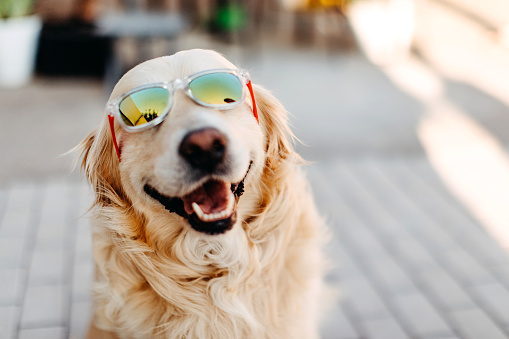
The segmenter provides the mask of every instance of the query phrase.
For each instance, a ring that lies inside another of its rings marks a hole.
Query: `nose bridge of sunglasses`
[[[172,86],[174,90],[180,89],[184,89],[185,87],[185,83],[182,79],[178,78],[179,79],[175,79],[172,83]]]
[[[199,103],[194,96],[192,91],[189,87],[189,81],[186,81],[186,79],[181,79],[179,78],[174,80],[171,84],[171,95],[173,100],[172,107],[181,103],[186,102],[192,102],[196,104],[200,104]]]

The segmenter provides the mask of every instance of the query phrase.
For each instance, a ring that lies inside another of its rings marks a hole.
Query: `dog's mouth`
[[[236,222],[237,216],[237,207],[240,197],[244,192],[244,181],[251,167],[251,163],[242,181],[233,184],[225,181],[214,179],[210,179],[198,188],[182,197],[169,197],[162,194],[154,187],[147,184],[144,187],[145,192],[153,198],[158,201],[169,211],[177,214],[187,219],[192,228],[197,231],[211,235],[221,234],[231,230]]]

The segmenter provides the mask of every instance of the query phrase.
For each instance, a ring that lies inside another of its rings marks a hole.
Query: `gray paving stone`
[[[60,250],[36,250],[33,254],[32,261],[30,266],[28,282],[29,286],[61,285],[68,283],[68,279],[66,275],[66,268],[67,260],[70,254],[66,251]]]
[[[59,285],[52,286],[45,286],[29,287],[27,288],[22,311],[20,326],[24,329],[30,328],[49,327],[58,327],[65,326],[68,316],[66,306],[69,294],[67,286]]]
[[[20,306],[22,298],[23,293],[23,289],[25,285],[26,275],[26,271],[21,269],[11,269],[9,270],[0,270],[0,306]]]
[[[496,281],[494,276],[484,267],[479,264],[475,258],[475,253],[467,253],[463,250],[452,250],[454,251],[444,252],[440,256],[445,267],[454,275],[466,285],[471,285],[488,284]]]
[[[419,271],[431,269],[439,267],[439,265],[429,252],[427,248],[413,237],[409,235],[403,235],[405,236],[400,236],[389,243],[389,249],[394,256],[398,257],[400,261],[404,263],[409,270],[414,274]]]
[[[363,184],[378,187],[377,189],[371,191],[392,216],[409,232],[419,239],[426,246],[434,251],[439,251],[455,249],[458,245],[451,236],[444,231],[443,227],[434,220],[432,216],[423,211],[405,192],[407,186],[399,187],[387,178],[386,171],[379,169],[383,166],[377,165],[374,169],[372,165],[368,165],[359,169],[363,173],[365,174]]]
[[[92,258],[92,241],[90,223],[87,217],[81,217],[77,220],[76,229],[76,241],[74,249],[74,260],[75,264],[87,264],[91,262]]]
[[[339,305],[336,305],[332,310],[328,310],[322,321],[321,328],[321,339],[356,339],[361,337],[354,328],[349,320],[341,309]]]
[[[28,281],[29,286],[61,285],[69,282],[66,275],[66,259],[68,259],[70,253],[60,250],[36,250],[33,254],[32,262],[30,266]]]
[[[0,224],[1,226],[1,221],[3,218],[4,213],[7,205],[8,195],[9,193],[7,189],[5,188],[1,188],[0,186]]]
[[[376,201],[380,208],[384,209],[391,219],[395,220],[399,228],[394,230],[395,234],[403,234],[408,232],[425,244],[433,252],[456,249],[458,246],[454,240],[443,230],[441,225],[437,224],[431,217],[424,212],[412,201],[404,194],[404,188],[397,187],[382,173],[377,169],[373,169],[369,165],[356,168],[357,173],[353,175],[353,169],[343,166],[341,173],[346,176],[351,184],[355,183],[359,190],[364,190],[364,200],[370,199]],[[368,219],[367,223],[373,225],[378,225],[379,221],[379,215],[385,215],[377,211],[376,213],[365,213],[361,215]],[[394,227],[395,223],[389,223]],[[362,176],[362,180],[357,179]]]
[[[349,247],[355,249],[355,253],[356,257],[361,258],[368,260],[372,258],[376,258],[387,254],[387,252],[380,241],[370,230],[359,223],[356,223],[356,227],[353,227],[347,230],[343,230],[341,234],[344,242],[348,244]]]
[[[398,318],[403,320],[411,332],[413,336],[421,337],[430,336],[444,336],[446,335],[453,336],[454,334],[452,330],[442,316],[428,300],[424,295],[415,293],[399,296],[392,299],[392,300],[397,311]]]
[[[92,304],[91,299],[87,301],[79,302],[72,304],[71,312],[70,325],[70,333],[69,338],[73,339],[84,338],[85,339],[92,313]]]
[[[415,177],[420,184],[421,194],[426,192],[426,191],[430,193],[430,199],[435,202],[438,206],[442,206],[447,211],[441,212],[449,214],[455,212],[456,215],[461,215],[462,218],[471,220],[469,224],[479,225],[478,223],[470,214],[468,210],[461,202],[461,201],[454,197],[449,189],[445,185],[442,179],[438,175],[434,167],[430,164],[428,160],[421,160],[419,161],[414,161],[410,163],[406,161],[401,161],[401,167],[405,167],[407,172]],[[457,233],[461,233],[462,227],[465,223],[461,221],[460,226],[453,222],[445,226],[457,231]]]
[[[335,189],[335,185],[330,183],[327,179],[328,175],[327,173],[331,170],[328,164],[307,167],[308,178],[309,178],[314,194],[317,206],[323,214],[324,213],[328,218],[331,215],[342,215],[343,203],[338,206],[336,200],[340,192],[344,199],[344,196],[341,191]]]
[[[371,192],[371,187],[363,184],[365,178],[358,175],[355,171],[350,169],[343,164],[335,164],[332,171],[336,173],[337,179],[335,182],[335,188],[337,192],[341,192],[340,196],[344,202],[349,208],[351,212],[368,225],[372,225],[373,230],[376,231],[377,235],[382,235],[386,237],[394,237],[406,232],[401,225],[387,210],[382,202],[385,197],[381,200]]]
[[[28,235],[27,233],[30,227],[30,223],[32,216],[33,200],[36,196],[35,186],[31,184],[13,184],[9,191],[9,196],[3,217],[0,221],[0,238],[4,239],[23,238]]]
[[[29,260],[28,256],[26,256],[27,252],[25,249],[25,245],[27,242],[27,238],[12,238],[12,239],[0,237],[0,270],[5,269],[14,269],[23,268],[28,266]]]
[[[468,216],[460,205],[445,188],[442,182],[438,177],[429,161],[423,157],[421,158],[415,158],[410,161],[402,159],[390,163],[390,170],[384,172],[385,176],[397,186],[403,188],[406,195],[413,201],[414,201],[424,210],[431,213],[437,221],[446,225],[447,228],[451,227],[460,229],[462,224],[473,224],[473,219]]]
[[[414,284],[410,279],[407,274],[394,259],[387,255],[383,255],[364,262],[366,268],[368,269],[370,273],[379,283],[384,292],[388,297],[408,293],[416,293],[417,290]]]
[[[417,278],[421,284],[434,300],[434,302],[440,305],[441,309],[448,311],[459,310],[470,308],[474,308],[475,304],[465,289],[456,282],[450,274],[439,267],[419,272]]]
[[[68,220],[69,196],[68,197],[69,190],[64,183],[49,183],[43,201],[43,208],[39,224],[39,229],[36,238],[36,250],[64,250],[66,243]]]
[[[5,339],[17,339],[18,335],[17,334],[17,327],[20,315],[20,307],[0,307],[0,338]]]
[[[392,318],[384,318],[380,319],[375,319],[363,321],[362,320],[361,325],[365,332],[363,338],[372,339],[409,339],[410,337],[402,328],[400,324],[396,320]]]
[[[328,243],[326,254],[329,259],[330,263],[330,268],[327,275],[328,280],[332,282],[337,282],[341,276],[343,279],[347,279],[350,277],[355,277],[360,275],[359,267],[353,258],[352,254],[336,239]]]
[[[67,330],[63,327],[52,327],[50,328],[42,328],[26,329],[22,329],[19,334],[19,339],[66,339]]]
[[[368,280],[361,275],[354,277],[350,277],[347,279],[341,279],[340,284],[342,297],[349,303],[356,318],[363,320],[384,317],[389,317],[390,313],[384,302]]]
[[[431,166],[427,164],[428,170],[423,172],[423,165],[413,166],[411,171],[406,161],[404,166],[400,160],[394,168],[389,177],[401,187],[405,187],[405,192],[424,210],[453,235],[455,239],[465,247],[476,253],[477,257],[488,265],[498,265],[507,263],[509,260],[509,255],[500,248],[496,243],[474,219],[468,215],[466,210],[462,207],[448,194],[444,193],[444,188],[437,190],[438,183],[435,177],[430,171]],[[408,180],[409,177],[414,177],[414,180]]]
[[[427,247],[431,253],[439,253],[451,250],[459,250],[460,246],[455,242],[451,236],[450,236],[441,229],[441,225],[435,223],[430,219],[424,217],[424,214],[420,213],[415,213],[405,219],[402,217],[397,217],[408,221],[409,230],[412,232],[415,237],[420,238],[423,245]]]
[[[85,264],[75,265],[73,270],[72,289],[72,299],[73,303],[76,302],[86,301],[91,299],[91,288],[94,272],[94,266],[91,262],[90,264]]]
[[[482,338],[497,339],[505,339],[509,338],[497,324],[482,311],[478,309],[471,310],[465,310],[452,312],[448,314],[450,318],[454,323],[455,328],[460,332],[461,338],[468,339],[478,339]]]
[[[477,260],[484,266],[497,266],[509,264],[509,254],[502,249],[486,232],[483,228],[476,231],[465,232],[461,238],[458,238],[464,248],[467,248],[471,253],[475,253]]]
[[[471,289],[474,293],[479,301],[480,305],[487,310],[498,323],[504,326],[509,326],[509,290],[500,284],[495,282],[490,284],[471,287]]]
[[[491,266],[490,270],[494,276],[496,276],[499,281],[503,283],[506,287],[507,288],[509,288],[509,265],[500,265],[502,266],[492,267]]]

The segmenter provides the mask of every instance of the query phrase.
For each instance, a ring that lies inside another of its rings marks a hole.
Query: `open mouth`
[[[162,194],[155,188],[147,184],[144,187],[145,192],[153,198],[160,202],[168,211],[175,213],[187,219],[192,228],[200,232],[212,235],[221,234],[231,230],[236,221],[237,215],[237,207],[240,196],[244,193],[244,181],[251,167],[251,163],[243,180],[234,184],[215,179],[210,179],[193,191],[182,197],[169,197]]]

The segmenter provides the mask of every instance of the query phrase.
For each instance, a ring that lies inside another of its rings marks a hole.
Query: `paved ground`
[[[21,183],[11,185],[9,190],[2,190],[0,194],[2,223],[0,229],[0,338],[67,338],[70,334],[74,337],[84,337],[86,323],[90,314],[90,296],[89,289],[92,273],[91,242],[88,222],[83,216],[89,205],[88,188],[82,184],[73,184],[67,180],[58,182]]]
[[[427,160],[420,158],[385,157],[351,161],[330,161],[310,167],[308,172],[321,210],[327,217],[335,236],[327,250],[335,265],[326,280],[341,292],[326,317],[322,332],[323,338],[340,339],[383,338],[391,339],[408,338],[436,339],[441,338],[490,339],[509,338],[509,257],[456,200],[447,191]],[[80,338],[84,336],[90,312],[89,284],[92,277],[93,265],[91,259],[89,225],[83,215],[91,202],[88,186],[67,180],[38,183],[17,183],[0,192],[0,327],[0,338]]]
[[[333,239],[327,250],[335,266],[326,279],[340,292],[325,320],[322,332],[324,338],[339,339],[417,338],[422,339],[509,339],[509,255],[500,246],[509,221],[504,203],[508,194],[509,96],[506,85],[509,75],[508,52],[499,47],[484,28],[452,13],[443,1],[434,1],[421,20],[429,23],[417,33],[418,56],[404,63],[383,68],[375,67],[359,54],[310,49],[289,49],[283,46],[231,48],[185,36],[180,47],[214,47],[251,72],[254,81],[271,89],[291,113],[295,132],[307,145],[297,147],[306,158],[316,162],[307,168],[320,210],[326,215],[333,232]],[[78,143],[99,121],[106,98],[104,89],[98,80],[39,78],[27,88],[11,91],[0,91],[0,115],[5,123],[0,124],[0,328],[0,338],[83,338],[90,311],[90,282],[93,269],[88,221],[83,216],[90,204],[89,190],[76,173],[69,175],[70,160],[57,157]],[[499,212],[484,204],[491,196],[498,197],[503,206]],[[439,156],[449,149],[465,156],[460,159]],[[489,190],[478,190],[476,183]]]
[[[330,281],[340,288],[341,296],[335,310],[328,315],[330,323],[324,327],[323,337],[339,339],[370,338],[464,338],[468,339],[491,338],[509,338],[509,258],[446,190],[426,159],[393,158],[346,162],[336,161],[314,167],[310,172],[320,206],[329,219],[335,233],[334,241],[330,250],[338,264],[330,276]]]

